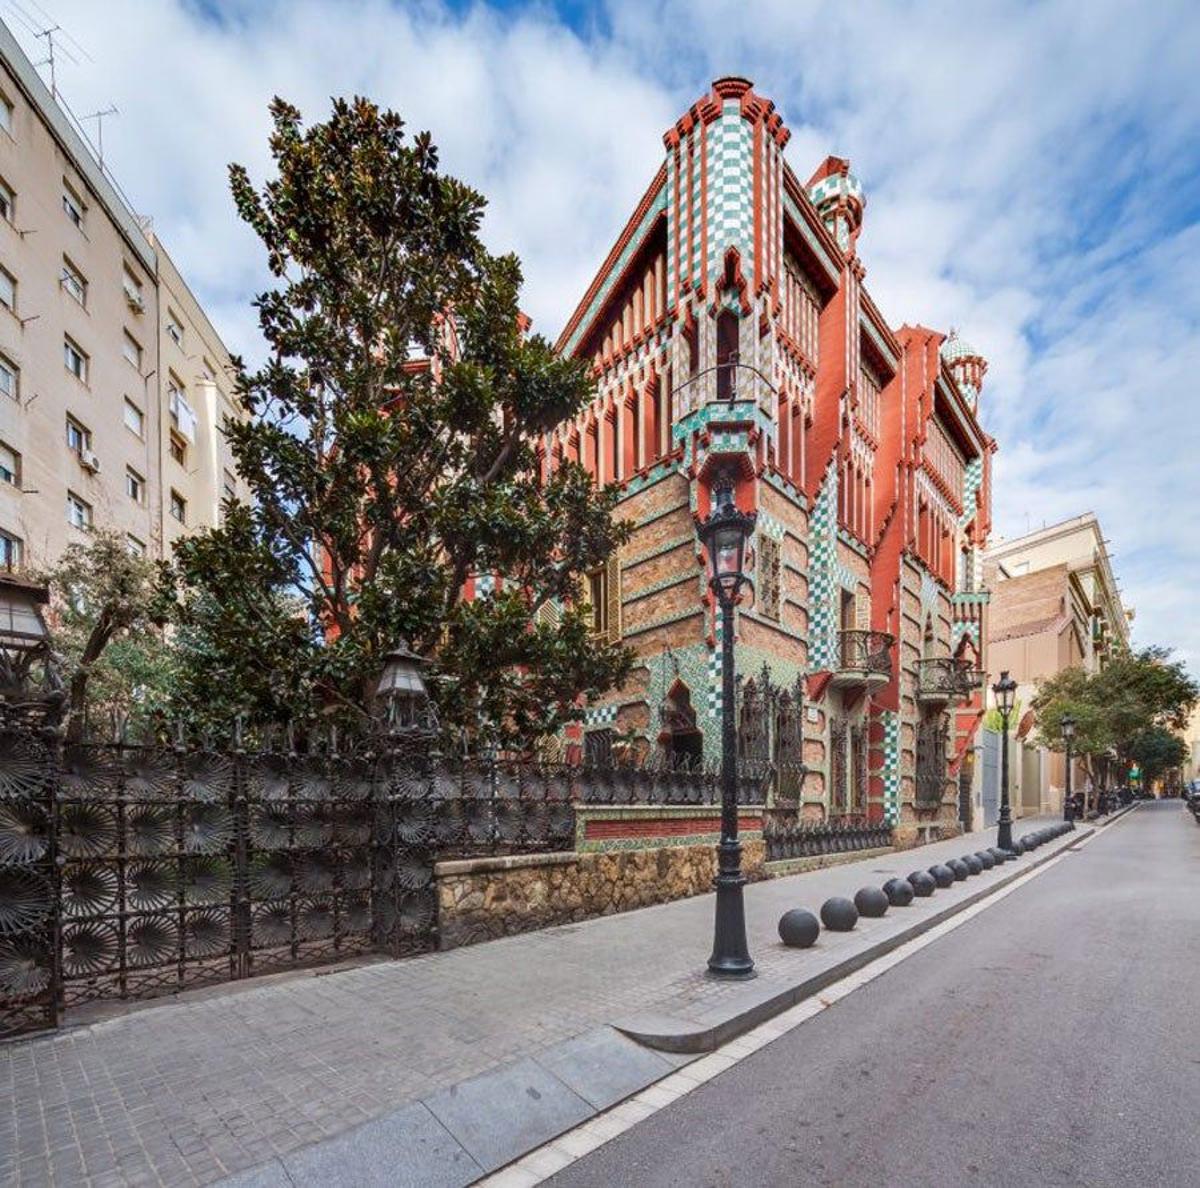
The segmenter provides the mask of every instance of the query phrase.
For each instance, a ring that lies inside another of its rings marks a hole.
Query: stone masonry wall
[[[564,853],[461,860],[436,864],[440,948],[448,949],[475,942],[652,905],[709,891],[716,872],[715,849],[711,842],[694,845],[581,853]],[[758,838],[743,841],[743,869],[751,880],[764,878],[765,842]]]

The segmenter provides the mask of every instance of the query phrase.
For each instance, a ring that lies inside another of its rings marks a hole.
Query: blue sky
[[[60,68],[59,86],[79,114],[117,104],[121,114],[105,123],[106,156],[128,194],[154,224],[233,349],[256,353],[250,298],[265,279],[254,240],[236,221],[226,190],[225,164],[237,159],[264,176],[267,101],[278,92],[321,119],[333,94],[366,93],[433,132],[446,166],[480,188],[492,200],[485,231],[493,248],[518,251],[526,267],[525,306],[542,332],[557,332],[661,159],[661,132],[722,73],[744,73],[779,106],[793,133],[787,156],[802,178],[830,151],[849,156],[868,193],[861,247],[869,287],[890,320],[959,328],[990,360],[982,417],[1000,443],[994,496],[998,531],[1010,535],[1090,509],[1101,517],[1127,602],[1136,607],[1135,639],[1174,645],[1200,674],[1200,413],[1200,7],[1190,0],[1013,2],[632,0],[491,5],[439,0],[40,0],[94,59]]]

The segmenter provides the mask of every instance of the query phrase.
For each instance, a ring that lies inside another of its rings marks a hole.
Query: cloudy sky
[[[802,179],[830,151],[850,157],[869,198],[860,250],[873,294],[890,320],[959,328],[990,360],[982,416],[1000,443],[994,495],[999,532],[1010,536],[1089,509],[1100,515],[1126,601],[1136,607],[1135,639],[1174,645],[1200,674],[1200,408],[1200,9],[1193,0],[972,0],[971,4],[892,0],[628,0],[492,5],[449,0],[38,0],[89,54],[59,65],[59,86],[78,115],[117,105],[104,127],[106,159],[139,210],[148,215],[233,349],[257,353],[249,300],[264,278],[255,241],[237,222],[226,190],[226,163],[240,160],[260,179],[266,170],[267,101],[277,92],[322,119],[331,95],[368,94],[434,134],[446,165],[490,197],[486,235],[493,249],[516,249],[526,266],[525,307],[545,334],[557,333],[661,159],[661,132],[722,73],[744,74],[777,103],[793,133],[787,156]],[[33,0],[0,0],[0,13],[35,58],[42,56],[23,19],[42,20]]]

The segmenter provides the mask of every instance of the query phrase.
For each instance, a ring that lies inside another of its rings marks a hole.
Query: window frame
[[[0,387],[0,394],[6,395],[16,402],[20,404],[20,369],[6,355],[0,354],[0,371],[8,374],[11,378],[11,391],[4,391],[3,387]]]
[[[79,231],[83,231],[86,223],[87,211],[87,205],[85,201],[68,179],[64,176],[62,184],[62,208],[69,220]]]
[[[0,441],[0,454],[6,452],[11,456],[12,462],[11,472],[0,458],[0,483],[5,483],[20,490],[22,479],[22,457],[21,453],[4,441]],[[6,472],[10,477],[5,477]]]
[[[145,414],[142,409],[126,396],[124,400],[123,415],[123,423],[126,429],[131,432],[140,440],[145,441]],[[136,417],[136,427],[130,424],[129,414],[131,411]]]
[[[168,503],[168,514],[183,526],[187,526],[187,500],[175,489],[171,487]],[[175,514],[177,505],[179,509],[179,514]]]
[[[23,560],[24,546],[24,539],[4,529],[0,528],[0,572],[12,572],[20,568]]]
[[[90,358],[77,342],[68,335],[64,335],[63,342],[63,356],[64,368],[85,386],[87,386],[90,367]],[[79,361],[79,371],[68,360],[70,355],[74,355]]]
[[[68,413],[66,417],[66,442],[68,449],[79,457],[82,457],[83,453],[91,450],[92,444],[92,431],[78,419]],[[80,444],[76,445],[71,442],[73,428],[80,439]]]
[[[168,337],[182,350],[184,349],[185,328],[181,319],[168,307],[165,328]],[[178,337],[173,331],[178,330]]]
[[[143,357],[143,348],[136,338],[126,330],[123,330],[122,354],[125,361],[132,365],[140,376]],[[128,348],[133,348],[134,356],[131,358]]]
[[[173,460],[182,467],[186,467],[187,445],[186,439],[172,428],[169,432],[168,445],[169,453]]]
[[[18,282],[16,277],[4,266],[0,265],[0,286],[6,278],[11,292],[11,301],[6,301],[0,295],[0,304],[6,307],[15,315],[17,311],[17,302]]]
[[[125,486],[126,494],[137,506],[145,506],[146,496],[146,478],[127,464],[126,469],[126,481]]]
[[[15,190],[10,186],[4,178],[0,176],[0,218],[15,226],[15,207],[17,195]]]
[[[88,282],[86,277],[68,256],[64,253],[62,271],[60,277],[60,287],[70,295],[83,309],[87,309]]]
[[[93,509],[92,505],[74,492],[68,489],[67,496],[67,518],[70,525],[82,531],[91,531],[93,524]],[[78,523],[72,513],[77,508],[82,511],[85,523]]]

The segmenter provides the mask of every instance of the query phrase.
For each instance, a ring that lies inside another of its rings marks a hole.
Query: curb
[[[997,890],[1067,851],[1098,830],[1088,825],[1063,836],[1062,844],[1019,866],[979,890],[855,954],[801,981],[781,984],[779,980],[748,983],[737,1008],[722,1007],[694,1021],[660,1015],[637,1015],[612,1022],[613,1028],[644,1046],[664,1052],[694,1055],[710,1052],[802,1001],[992,895]],[[1098,828],[1106,828],[1115,817]]]

